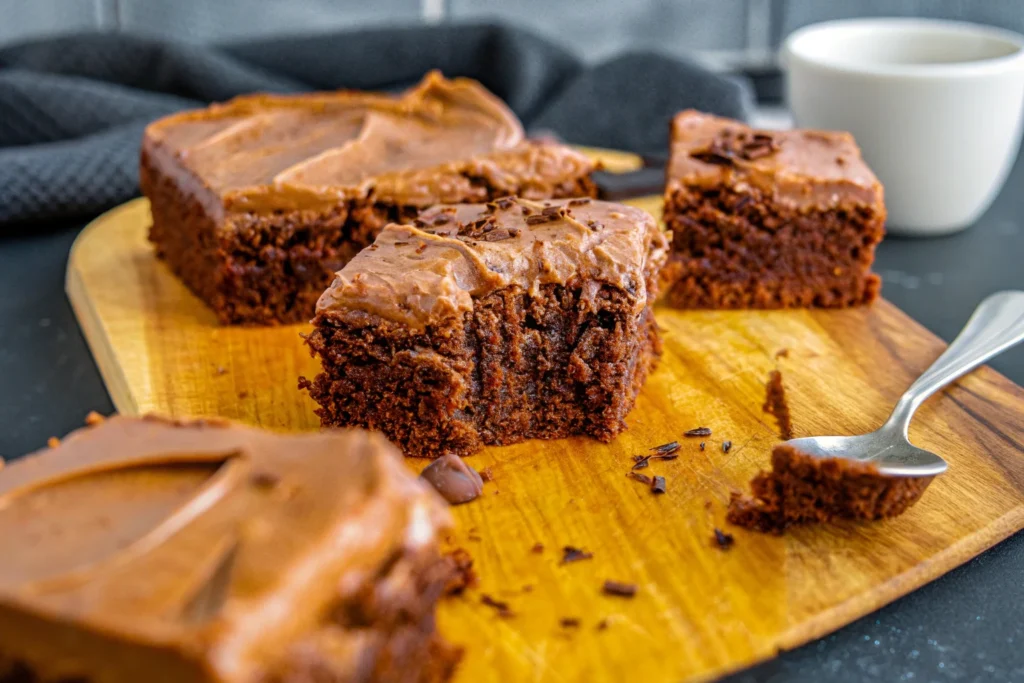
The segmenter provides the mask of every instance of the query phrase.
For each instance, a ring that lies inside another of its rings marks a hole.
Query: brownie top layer
[[[29,665],[41,680],[133,680],[125,672],[141,673],[134,680],[188,680],[253,681],[270,672],[292,643],[319,631],[325,612],[348,590],[371,578],[398,553],[434,545],[436,528],[447,523],[447,509],[435,492],[405,469],[399,453],[379,435],[354,430],[288,436],[225,423],[167,421],[163,419],[117,417],[73,433],[56,448],[35,453],[0,470],[0,647],[0,656]]]
[[[753,129],[739,122],[687,109],[676,116],[672,126],[671,156],[666,191],[669,195],[683,186],[711,187],[725,185],[741,190],[749,184],[776,201],[800,208],[830,208],[840,204],[880,205],[884,199],[882,186],[863,160],[854,139],[849,133],[802,130],[774,131]]]
[[[519,198],[504,198],[492,203],[435,207],[423,213],[414,225],[388,225],[373,244],[348,263],[318,302],[317,313],[335,310],[360,310],[418,328],[472,310],[474,300],[504,287],[517,286],[535,296],[543,284],[564,284],[575,278],[582,283],[584,297],[596,297],[602,284],[623,290],[641,310],[655,294],[647,292],[646,277],[665,262],[667,240],[649,213],[633,207],[587,199],[556,200],[539,203]]]
[[[516,174],[527,185],[554,186],[587,174],[592,166],[586,157],[562,145],[525,142],[521,124],[507,106],[477,82],[469,79],[446,79],[433,71],[416,87],[400,95],[347,91],[284,96],[262,94],[242,97],[201,110],[179,113],[152,123],[146,130],[142,147],[157,168],[201,199],[209,210],[224,213],[328,208],[348,199],[366,197],[372,192],[375,201],[424,206],[445,201],[464,201],[468,178]]]

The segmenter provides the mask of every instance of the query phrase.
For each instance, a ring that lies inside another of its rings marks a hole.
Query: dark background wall
[[[53,33],[90,29],[121,30],[192,41],[223,41],[260,35],[322,31],[384,23],[441,22],[497,18],[523,25],[567,44],[588,59],[598,60],[629,48],[648,47],[675,53],[697,53],[718,68],[770,66],[777,43],[795,28],[818,21],[855,16],[925,16],[960,19],[996,25],[1024,32],[1024,0],[0,0],[0,44]]]

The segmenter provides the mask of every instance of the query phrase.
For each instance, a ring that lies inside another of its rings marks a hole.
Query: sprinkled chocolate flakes
[[[707,427],[699,427],[686,431],[684,434],[685,437],[704,437],[712,435],[712,430]]]
[[[603,585],[602,590],[605,595],[629,598],[635,597],[637,591],[637,585],[613,580],[606,580]]]
[[[561,562],[563,565],[573,562],[592,559],[594,554],[573,546],[563,546],[563,556]]]
[[[713,539],[718,548],[725,550],[731,549],[734,544],[734,539],[733,535],[722,531],[716,527],[714,530],[714,535]]]

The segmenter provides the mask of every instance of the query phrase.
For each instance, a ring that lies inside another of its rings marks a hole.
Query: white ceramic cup
[[[1024,119],[1024,36],[994,28],[949,21],[893,18],[826,22],[797,30],[786,39],[781,57],[787,72],[787,99],[798,127],[850,131],[863,151],[863,156],[884,185],[890,233],[933,235],[955,232],[972,224],[989,207],[1005,181],[1018,152]]]

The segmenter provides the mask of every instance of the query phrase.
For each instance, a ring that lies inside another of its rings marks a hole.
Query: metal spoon
[[[899,400],[889,418],[880,429],[865,435],[848,437],[834,436],[810,437],[791,440],[786,443],[811,456],[874,462],[882,475],[898,477],[934,476],[944,472],[949,466],[940,456],[912,445],[908,439],[909,423],[916,409],[930,396],[949,383],[1024,340],[1024,291],[1005,291],[988,296],[976,309],[961,332],[945,351],[911,386]]]

